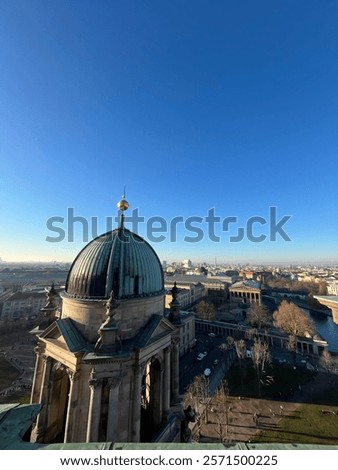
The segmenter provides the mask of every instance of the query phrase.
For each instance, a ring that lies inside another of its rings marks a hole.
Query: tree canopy
[[[274,312],[273,317],[274,321],[274,325],[282,330],[289,335],[298,337],[301,336],[306,336],[313,335],[314,331],[315,331],[312,323],[307,316],[303,310],[296,305],[285,300],[283,300],[280,305],[278,309]]]
[[[257,303],[253,303],[255,304],[252,304],[248,312],[247,319],[248,322],[251,326],[261,328],[266,326],[270,326],[271,322],[271,317],[270,319],[269,313],[266,307]]]
[[[197,304],[196,308],[196,312],[199,317],[205,320],[206,320],[210,321],[215,320],[215,309],[214,305],[210,302],[208,302],[203,300]]]

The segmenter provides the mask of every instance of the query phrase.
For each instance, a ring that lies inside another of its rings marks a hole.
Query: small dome
[[[109,298],[111,291],[114,291],[115,298],[124,299],[159,295],[164,293],[163,272],[159,258],[151,246],[141,237],[124,228],[120,227],[96,238],[83,248],[74,261],[69,271],[66,286],[66,293],[70,296],[87,299]]]

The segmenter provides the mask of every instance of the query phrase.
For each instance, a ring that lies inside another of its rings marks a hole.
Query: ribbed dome
[[[119,228],[96,238],[86,245],[76,258],[71,267],[67,278],[66,289],[67,295],[89,299],[102,298],[108,298],[113,289],[116,298],[134,298],[158,295],[164,292],[163,271],[158,257],[153,249],[144,239],[124,228]]]

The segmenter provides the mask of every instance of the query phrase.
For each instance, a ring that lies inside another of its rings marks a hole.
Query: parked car
[[[205,353],[199,353],[197,357],[197,360],[201,361],[207,354]]]

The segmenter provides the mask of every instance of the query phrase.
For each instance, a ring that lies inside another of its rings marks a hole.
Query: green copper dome
[[[163,294],[164,290],[163,272],[159,258],[151,246],[142,238],[126,229],[123,226],[96,238],[83,248],[74,261],[69,272],[66,285],[66,293],[70,296],[87,299],[93,299],[108,298],[113,290],[116,298],[122,299],[146,297]]]

